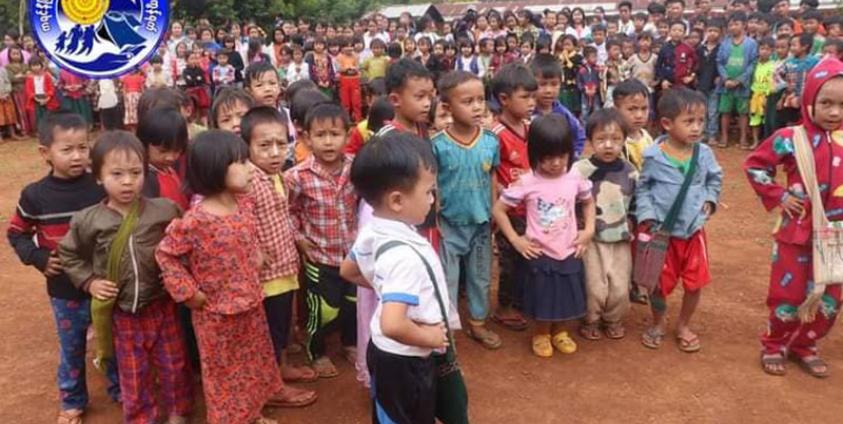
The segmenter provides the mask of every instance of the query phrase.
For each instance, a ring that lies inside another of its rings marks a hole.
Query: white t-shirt
[[[115,85],[111,79],[102,79],[98,81],[99,94],[98,101],[98,109],[108,109],[116,107],[118,105],[119,101]]]
[[[443,301],[447,306],[449,323],[452,330],[460,329],[458,313],[448,298],[448,288],[442,267],[437,254],[427,240],[420,236],[412,226],[396,221],[373,216],[367,225],[360,231],[351,251],[350,259],[356,262],[363,276],[370,282],[378,297],[378,303],[370,325],[372,341],[379,349],[391,353],[405,356],[426,357],[432,353],[434,349],[403,344],[384,335],[381,329],[381,318],[383,303],[388,302],[399,302],[408,305],[407,317],[414,322],[433,325],[442,322],[442,314],[436,298],[433,283],[424,264],[416,252],[417,251],[424,257],[433,270],[437,285]],[[410,246],[397,246],[385,251],[376,259],[375,255],[379,247],[392,240],[400,241]]]

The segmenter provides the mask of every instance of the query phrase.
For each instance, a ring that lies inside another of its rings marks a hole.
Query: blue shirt
[[[585,131],[579,120],[563,105],[558,101],[555,100],[552,105],[550,113],[557,114],[563,116],[566,120],[574,137],[574,142],[575,160],[580,157],[584,149],[586,137]],[[542,113],[536,109],[533,114],[533,118],[543,115]]]
[[[500,162],[498,137],[492,132],[482,129],[470,144],[463,144],[455,140],[445,131],[440,132],[432,138],[433,151],[438,163],[438,174],[437,178],[440,203],[440,216],[455,225],[469,225],[486,223],[491,220],[492,174]]]

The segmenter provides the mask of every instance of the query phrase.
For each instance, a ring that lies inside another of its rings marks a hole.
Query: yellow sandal
[[[572,339],[566,331],[562,331],[553,336],[552,344],[560,353],[567,354],[574,354],[577,350],[577,346],[576,342]]]
[[[553,353],[553,347],[551,343],[550,335],[535,335],[532,339],[532,348],[533,352],[536,356],[544,358],[548,358],[552,357]]]

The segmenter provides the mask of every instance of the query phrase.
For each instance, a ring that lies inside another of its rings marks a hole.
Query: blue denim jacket
[[[650,219],[659,223],[663,223],[680,190],[685,177],[680,170],[670,163],[657,142],[643,151],[644,163],[636,191],[636,217],[639,223]],[[686,197],[680,210],[676,224],[670,235],[677,238],[688,239],[704,225],[707,219],[702,209],[706,202],[711,202],[714,210],[718,202],[722,184],[722,170],[710,148],[704,144],[700,144],[700,150],[696,169]]]
[[[742,83],[738,88],[734,89],[739,96],[748,98],[751,94],[750,89],[751,85],[758,53],[758,45],[756,41],[746,35],[742,43],[744,49],[743,52],[745,66],[744,72],[736,79]],[[718,93],[722,94],[728,91],[724,85],[727,78],[726,65],[729,59],[734,44],[731,37],[727,37],[721,43],[718,49],[717,58],[717,68],[720,79],[718,86]]]

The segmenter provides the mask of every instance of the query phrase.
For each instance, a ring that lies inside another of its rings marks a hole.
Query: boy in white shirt
[[[441,264],[435,251],[426,239],[418,234],[414,226],[423,223],[433,202],[433,192],[436,182],[436,162],[431,150],[419,137],[408,132],[394,131],[367,143],[357,156],[351,168],[351,181],[362,197],[374,210],[372,219],[360,232],[349,256],[342,264],[340,271],[342,277],[357,284],[373,287],[379,300],[370,325],[371,337],[366,354],[371,380],[374,416],[381,422],[433,424],[436,397],[434,350],[442,351],[451,343],[448,330],[459,327],[458,315],[449,301],[447,284]]]

